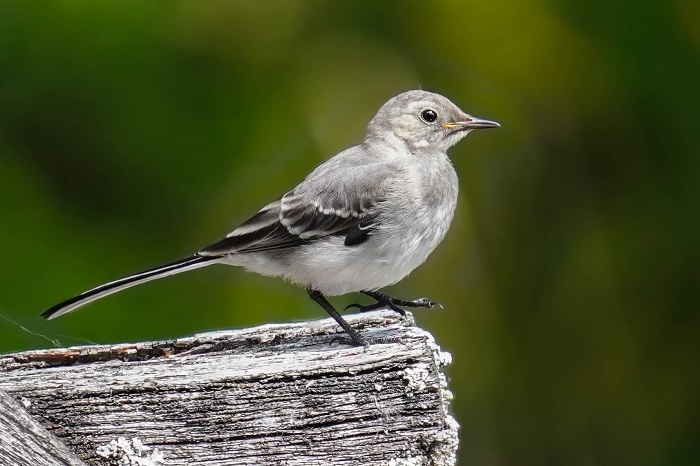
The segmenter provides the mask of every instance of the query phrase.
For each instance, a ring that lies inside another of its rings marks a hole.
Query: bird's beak
[[[476,129],[480,129],[495,128],[500,127],[500,124],[496,122],[478,118],[468,115],[464,115],[464,119],[459,121],[444,123],[443,127],[449,130],[458,131],[471,130]]]

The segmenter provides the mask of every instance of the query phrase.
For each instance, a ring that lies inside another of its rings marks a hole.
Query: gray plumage
[[[398,282],[423,262],[444,237],[453,218],[458,194],[458,177],[445,151],[474,129],[497,127],[496,123],[471,117],[444,97],[430,92],[414,90],[396,96],[383,105],[369,124],[364,142],[339,153],[318,166],[294,189],[267,205],[220,241],[199,251],[195,256],[102,285],[53,307],[41,315],[47,318],[57,317],[111,293],[158,278],[216,263],[241,266],[264,275],[279,276],[304,287],[350,334],[355,343],[364,344],[365,340],[347,326],[322,296],[361,291],[389,299],[382,303],[400,312],[394,304],[425,306],[429,301],[406,302],[372,291]]]

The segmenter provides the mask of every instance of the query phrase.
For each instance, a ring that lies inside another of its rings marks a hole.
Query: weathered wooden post
[[[455,465],[458,442],[457,424],[449,413],[450,395],[443,370],[451,355],[441,352],[429,333],[412,325],[412,315],[405,319],[393,312],[382,311],[348,316],[349,323],[372,337],[400,337],[396,343],[374,344],[366,350],[337,341],[341,331],[332,319],[204,333],[178,340],[51,349],[0,355],[0,409],[0,466],[45,465],[255,465]]]

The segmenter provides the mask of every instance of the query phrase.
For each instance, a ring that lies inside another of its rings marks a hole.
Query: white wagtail
[[[298,186],[267,205],[224,238],[190,257],[104,284],[51,307],[41,315],[48,319],[60,316],[107,295],[156,279],[214,264],[243,266],[262,275],[279,276],[305,287],[310,297],[331,315],[357,345],[367,345],[367,339],[350,326],[324,296],[360,292],[378,301],[371,305],[349,305],[363,312],[386,307],[404,315],[403,307],[435,307],[437,303],[424,298],[408,301],[391,297],[378,290],[401,280],[423,262],[444,237],[452,221],[458,196],[458,176],[445,152],[472,130],[499,127],[498,123],[473,117],[465,113],[442,95],[414,89],[392,98],[382,106],[369,124],[364,142],[339,153],[318,166]]]

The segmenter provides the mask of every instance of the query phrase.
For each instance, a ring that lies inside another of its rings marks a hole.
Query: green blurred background
[[[296,183],[324,158],[361,140],[367,122],[386,99],[405,90],[419,87],[445,94],[466,111],[502,123],[500,130],[472,134],[450,152],[461,179],[461,199],[450,235],[424,266],[390,291],[403,297],[430,296],[446,309],[416,312],[417,318],[455,358],[449,370],[456,417],[461,425],[460,465],[687,465],[700,463],[700,380],[698,365],[700,261],[700,3],[695,0],[591,2],[557,0],[386,2],[279,1],[159,2],[73,1],[0,3],[0,319],[1,352],[64,345],[172,338],[210,329],[325,317],[304,291],[282,282],[223,267],[197,271],[118,294],[58,321],[42,322],[37,315],[51,304],[105,281],[186,255],[215,240]],[[358,297],[347,296],[332,300],[341,307]]]

